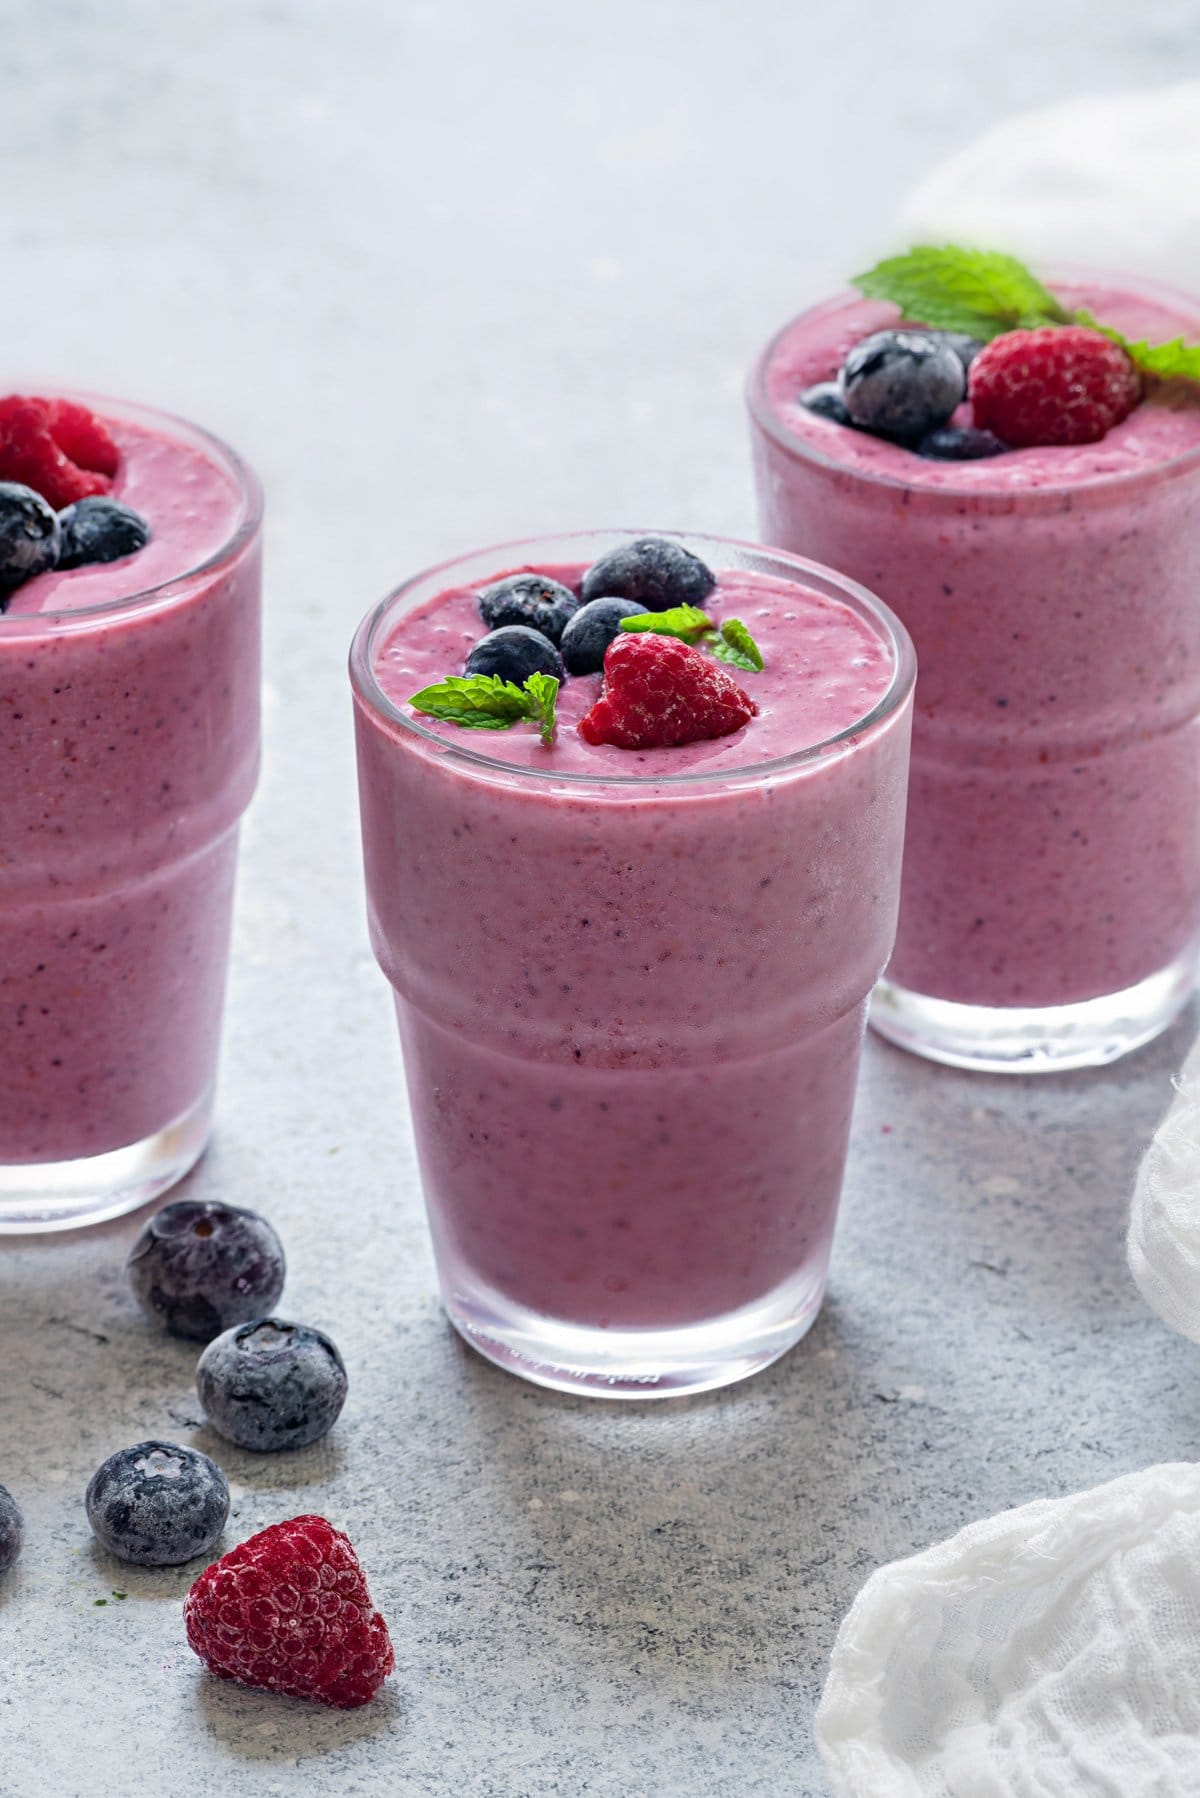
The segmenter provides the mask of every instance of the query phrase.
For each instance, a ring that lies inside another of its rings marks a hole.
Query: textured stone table
[[[352,1716],[318,1712],[209,1681],[182,1642],[179,1603],[189,1575],[126,1570],[93,1550],[80,1502],[88,1474],[111,1449],[154,1433],[219,1448],[198,1424],[189,1351],[144,1327],[123,1290],[120,1265],[137,1224],[0,1246],[0,1476],[26,1505],[27,1554],[0,1587],[0,1792],[7,1798],[118,1798],[177,1789],[263,1794],[821,1795],[810,1717],[837,1622],[871,1568],[997,1508],[1194,1452],[1200,1416],[1195,1354],[1144,1311],[1124,1273],[1120,1240],[1130,1176],[1196,1021],[1113,1073],[1016,1084],[937,1071],[870,1045],[828,1307],[801,1349],[745,1388],[670,1406],[612,1407],[535,1392],[472,1357],[447,1331],[434,1298],[389,1006],[363,932],[344,653],[358,615],[401,574],[452,550],[528,530],[618,520],[753,533],[739,389],[743,366],[767,329],[879,245],[904,187],[940,154],[1004,111],[1061,93],[1195,72],[1194,8],[1165,0],[1062,8],[1081,35],[1056,55],[1043,6],[784,8],[772,0],[617,0],[594,6],[216,0],[204,8],[14,0],[4,38],[3,384],[66,380],[173,405],[226,433],[258,463],[270,489],[267,761],[246,837],[218,1137],[187,1190],[261,1206],[285,1234],[293,1266],[283,1311],[329,1329],[352,1370],[348,1410],[325,1446],[274,1460],[218,1449],[236,1490],[231,1540],[301,1508],[324,1510],[353,1535],[397,1641],[399,1670],[381,1703]]]

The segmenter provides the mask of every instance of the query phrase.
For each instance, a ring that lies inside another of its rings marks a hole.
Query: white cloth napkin
[[[1036,1502],[969,1526],[944,1544],[875,1572],[860,1594],[839,1631],[815,1729],[835,1798],[1187,1798],[1200,1793],[1200,1465],[1168,1463],[1063,1499]]]
[[[1127,1243],[1129,1265],[1144,1299],[1172,1326],[1193,1340],[1200,1341],[1200,1042],[1192,1050],[1176,1082],[1177,1096],[1142,1161],[1135,1187]]]
[[[1045,268],[1074,262],[1161,279],[1185,289],[1200,291],[1200,82],[1193,80],[1163,87],[1083,97],[1008,118],[938,166],[912,192],[902,207],[899,223],[904,241],[952,241],[1005,249]]]

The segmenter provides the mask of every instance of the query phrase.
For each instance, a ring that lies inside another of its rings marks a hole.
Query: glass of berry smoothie
[[[259,752],[260,489],[254,476],[227,447],[189,423],[109,399],[8,397],[0,410],[0,838],[0,1233],[66,1228],[116,1215],[152,1199],[183,1175],[205,1147],[210,1122],[228,947],[239,819],[255,787]]]
[[[794,558],[712,538],[640,538],[600,531],[485,550],[410,579],[362,622],[351,653],[371,942],[394,993],[428,1213],[445,1305],[454,1325],[482,1354],[542,1385],[615,1397],[654,1397],[721,1386],[764,1367],[805,1334],[823,1296],[869,992],[890,951],[897,903],[914,658],[904,630],[872,596],[845,578]],[[431,693],[461,708],[463,687],[482,686],[480,700],[530,715],[472,730],[438,715]],[[551,731],[545,685],[559,682]]]
[[[986,346],[949,340],[968,372],[937,399],[947,351],[896,347],[897,306],[845,295],[800,315],[768,345],[750,379],[749,397],[762,533],[767,540],[830,564],[884,596],[911,631],[920,661],[900,917],[895,952],[871,1008],[873,1026],[900,1045],[950,1065],[1022,1072],[1104,1064],[1167,1027],[1194,989],[1200,940],[1200,386],[1193,379],[1141,379],[1121,351],[1089,331],[1039,329],[998,336]],[[1141,283],[1078,275],[1052,284],[1063,307],[1082,308],[1133,341],[1200,340],[1200,303]],[[968,390],[971,397],[942,424],[902,411],[915,394],[943,416]],[[921,365],[915,387],[893,379],[903,358]],[[1058,432],[1090,441],[1046,441]]]

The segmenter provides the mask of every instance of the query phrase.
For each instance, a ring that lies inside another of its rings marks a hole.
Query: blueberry
[[[23,1542],[24,1522],[21,1510],[7,1488],[0,1484],[0,1573],[4,1572],[15,1563],[20,1554]]]
[[[210,1423],[222,1435],[243,1448],[264,1452],[302,1447],[323,1437],[337,1420],[347,1393],[347,1377],[342,1359],[334,1343],[317,1329],[269,1318],[230,1329],[207,1346],[199,1360],[196,1377],[198,1396]]]
[[[538,632],[557,645],[567,621],[578,608],[579,600],[570,589],[547,577],[536,573],[524,573],[505,578],[485,588],[479,595],[479,610],[490,631],[505,626],[525,626]]]
[[[230,1511],[230,1492],[223,1472],[209,1457],[195,1450],[162,1441],[146,1441],[115,1453],[98,1468],[86,1489],[86,1511],[93,1531],[104,1548],[118,1558],[143,1566],[178,1565],[208,1552],[220,1536]]]
[[[800,395],[800,402],[804,407],[820,416],[843,425],[850,425],[852,421],[838,383],[832,380],[811,386]]]
[[[52,507],[33,489],[20,483],[0,482],[0,611],[9,594],[25,581],[53,568],[59,563],[61,543],[60,522]]]
[[[58,516],[63,537],[58,566],[66,568],[95,563],[107,563],[135,553],[143,548],[151,536],[150,527],[140,514],[121,502],[102,496],[86,496],[68,507]]]
[[[618,634],[621,618],[636,615],[645,609],[639,602],[628,599],[605,597],[592,600],[582,607],[569,622],[563,634],[561,645],[562,657],[568,672],[574,676],[602,671],[606,649]]]
[[[915,446],[917,454],[930,459],[961,461],[980,459],[1004,453],[1009,447],[988,430],[975,427],[944,425],[924,436]]]
[[[941,331],[930,331],[925,334],[935,341],[949,346],[959,358],[965,370],[969,370],[972,363],[984,346],[983,341],[964,333]]]
[[[564,674],[562,658],[552,642],[537,630],[521,625],[508,625],[492,631],[477,642],[470,651],[465,664],[465,674],[493,675],[520,685],[533,673],[542,673],[562,679]]]
[[[851,349],[840,374],[840,386],[852,423],[875,434],[905,441],[914,441],[946,422],[963,398],[967,379],[961,359],[948,344],[914,331],[893,330],[874,333]]]
[[[601,597],[618,597],[636,601],[642,611],[662,611],[685,603],[700,606],[716,586],[716,578],[704,562],[680,545],[664,538],[639,538],[606,554],[586,572],[580,590],[584,604]]]
[[[282,1294],[286,1268],[283,1248],[271,1224],[254,1212],[211,1201],[182,1200],[165,1206],[146,1223],[126,1262],[129,1280],[140,1307],[171,1334],[206,1342],[233,1325],[268,1313]]]

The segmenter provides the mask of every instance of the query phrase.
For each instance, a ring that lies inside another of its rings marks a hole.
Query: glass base
[[[824,1269],[817,1275],[811,1268],[755,1305],[703,1324],[677,1328],[630,1330],[577,1326],[527,1310],[486,1289],[442,1294],[451,1323],[470,1346],[495,1364],[538,1385],[560,1391],[621,1400],[645,1400],[683,1396],[729,1385],[751,1376],[777,1360],[805,1335],[817,1317],[825,1290]]]
[[[95,1156],[60,1162],[0,1165],[0,1234],[30,1234],[67,1230],[106,1221],[147,1204],[180,1180],[198,1160],[211,1133],[212,1093],[210,1089],[184,1117],[139,1142]]]
[[[946,1065],[989,1072],[1042,1073],[1100,1066],[1113,1062],[1155,1038],[1172,1023],[1190,997],[1196,980],[1196,955],[1190,951],[1167,968],[1129,988],[1085,1002],[1041,1008],[996,1007],[960,1004],[923,995],[883,978],[874,992],[869,1013],[870,1026],[880,1035],[905,1050]]]

